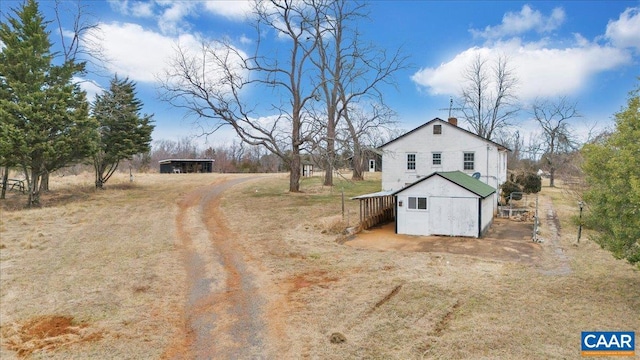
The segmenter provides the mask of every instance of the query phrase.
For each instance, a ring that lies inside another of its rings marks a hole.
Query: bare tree
[[[491,140],[496,131],[508,126],[519,110],[515,93],[518,80],[509,64],[508,58],[504,56],[498,57],[493,65],[487,59],[478,54],[465,70],[463,77],[465,81],[462,90],[460,103],[464,119],[470,126],[473,132],[482,137]]]
[[[58,28],[58,33],[65,61],[82,59],[81,60],[101,68],[106,58],[101,42],[100,29],[97,21],[88,11],[88,6],[79,0],[73,1],[69,1],[55,0],[54,11]],[[65,30],[63,24],[65,24],[64,16],[71,16],[71,30]]]
[[[497,142],[505,146],[511,150],[507,155],[507,164],[509,170],[520,169],[524,168],[522,160],[525,156],[526,150],[524,146],[524,139],[522,135],[519,130],[511,132],[503,131],[498,131],[496,138]]]
[[[392,132],[396,123],[394,119],[395,113],[389,108],[383,104],[372,104],[369,109],[365,109],[360,106],[351,106],[349,111],[344,112],[345,123],[343,127],[342,136],[343,142],[348,144],[348,148],[352,151],[352,180],[360,181],[364,179],[363,174],[367,166],[366,154],[373,152],[379,139],[385,131]]]
[[[543,153],[541,159],[548,168],[550,176],[550,186],[554,187],[555,171],[562,167],[564,163],[570,160],[570,154],[577,149],[572,130],[569,125],[568,121],[582,116],[577,112],[577,102],[571,102],[565,97],[561,97],[556,102],[544,99],[539,99],[534,103],[532,112],[535,119],[540,126],[542,131],[542,139],[541,148]]]
[[[371,122],[379,122],[383,119],[380,115],[384,106],[381,84],[395,85],[393,76],[397,71],[407,67],[407,58],[402,55],[399,49],[391,53],[362,41],[357,26],[358,21],[367,17],[365,4],[355,1],[342,0],[338,1],[320,0],[307,0],[309,6],[313,8],[315,16],[312,22],[314,26],[314,35],[317,46],[312,61],[319,71],[319,90],[326,110],[321,112],[320,123],[324,128],[320,151],[324,154],[325,178],[323,184],[329,186],[333,184],[333,170],[336,160],[336,142],[340,141],[344,144],[344,139],[338,139],[337,129],[341,120],[347,121],[347,128],[352,128],[353,132],[346,132],[351,136],[361,136],[362,132],[357,130],[360,124],[350,122],[352,118],[362,120],[361,114],[350,118],[348,113],[353,102],[372,99],[380,103],[376,108]],[[362,180],[362,173],[360,168],[354,172],[354,180]],[[360,146],[358,137],[349,140],[354,146]],[[361,153],[361,149],[353,148],[354,156]]]
[[[194,54],[182,46],[178,46],[176,56],[171,67],[161,79],[164,99],[196,116],[202,122],[212,121],[207,127],[209,134],[224,126],[231,126],[242,141],[250,145],[259,145],[281,158],[290,170],[289,191],[298,193],[301,167],[300,152],[301,146],[310,138],[305,107],[308,102],[313,101],[318,97],[315,86],[307,81],[309,58],[317,45],[310,33],[308,7],[299,1],[274,1],[256,2],[254,22],[257,42],[254,55],[247,55],[226,41],[202,42],[200,49]],[[275,96],[267,108],[273,115],[261,118],[258,112],[268,99],[262,98],[247,102],[244,91],[251,87],[258,87],[272,91]],[[261,47],[260,40],[264,31],[273,32],[283,40],[281,49],[285,48],[285,55]]]

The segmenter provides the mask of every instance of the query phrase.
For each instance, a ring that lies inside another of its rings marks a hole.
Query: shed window
[[[412,154],[407,154],[407,170],[415,170],[416,168],[416,154],[414,153],[410,153]]]
[[[433,126],[433,134],[441,134],[442,132],[442,125],[438,124],[437,124]]]
[[[463,169],[466,170],[474,170],[474,161],[475,157],[473,152],[465,152],[463,156]]]
[[[408,200],[408,209],[426,210],[427,208],[427,198],[425,197],[409,197]]]
[[[441,165],[442,163],[442,154],[440,153],[432,153],[432,164],[435,165]]]

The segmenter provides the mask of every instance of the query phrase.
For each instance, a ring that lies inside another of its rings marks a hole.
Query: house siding
[[[381,149],[383,153],[382,159],[385,169],[382,174],[382,190],[396,191],[413,182],[434,172],[459,170],[470,175],[478,171],[481,175],[480,180],[493,187],[499,189],[500,185],[506,181],[506,150],[500,148],[495,144],[476,136],[445,121],[436,119],[419,129],[407,134],[402,138],[384,145]],[[463,169],[465,151],[474,153],[474,170],[468,170]],[[410,152],[416,154],[416,163],[415,170],[407,170],[407,156]],[[435,151],[441,153],[441,165],[432,165],[432,155]],[[442,134],[433,134],[433,125],[441,125]],[[497,196],[493,199],[497,201]]]
[[[481,200],[481,231],[480,236],[483,236],[489,229],[493,221],[494,216],[494,212],[495,212],[497,208],[494,204],[492,195],[488,197]]]

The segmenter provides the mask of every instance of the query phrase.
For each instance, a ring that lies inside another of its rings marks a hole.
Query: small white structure
[[[435,172],[395,192],[396,233],[412,235],[441,235],[450,236],[481,237],[489,228],[492,223],[494,211],[496,204],[492,195],[496,192],[494,188],[460,171],[451,172]]]
[[[311,164],[303,164],[302,167],[302,176],[305,177],[309,177],[313,176],[313,165]]]

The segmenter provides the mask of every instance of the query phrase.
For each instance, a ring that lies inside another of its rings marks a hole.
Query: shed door
[[[430,207],[429,227],[432,235],[461,236],[467,236],[476,237],[478,233],[478,202],[477,198],[430,197]]]

